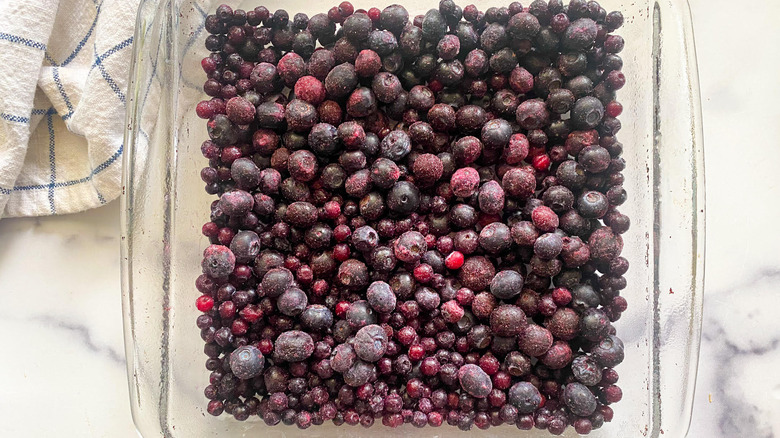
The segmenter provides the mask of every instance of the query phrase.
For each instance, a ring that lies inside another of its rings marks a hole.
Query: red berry
[[[502,390],[509,388],[512,382],[511,377],[509,374],[503,371],[497,371],[492,377],[493,387]]]
[[[343,2],[338,5],[338,10],[342,17],[346,18],[347,17],[348,17],[354,13],[354,7],[350,2],[346,1]]]
[[[249,266],[245,265],[236,265],[232,274],[233,278],[241,283],[244,283],[252,277],[252,270]]]
[[[311,268],[307,265],[301,265],[296,272],[296,278],[300,283],[309,284],[313,281],[313,272]]]
[[[499,370],[500,364],[497,358],[489,353],[480,358],[479,365],[486,374],[490,375],[494,375]]]
[[[327,15],[330,20],[334,22],[339,24],[343,22],[345,18],[341,14],[338,7],[334,6],[328,11]]]
[[[324,296],[328,293],[329,287],[328,282],[322,279],[318,279],[320,280],[316,280],[312,286],[312,293],[317,296]]]
[[[328,201],[323,207],[324,217],[327,219],[333,220],[337,219],[341,212],[341,207],[338,202],[332,201]]]
[[[465,311],[461,305],[455,300],[451,300],[444,303],[441,307],[441,314],[445,321],[449,323],[456,323],[462,318],[465,313]]]
[[[607,406],[601,406],[596,410],[601,413],[604,418],[605,421],[608,422],[612,421],[614,414],[613,410],[611,407]]]
[[[335,245],[333,249],[333,256],[337,261],[342,262],[347,260],[350,256],[350,250],[349,245],[344,243],[340,243]]]
[[[338,242],[343,242],[347,240],[351,235],[351,231],[349,226],[343,224],[335,227],[333,231],[333,235],[334,239]]]
[[[370,19],[375,23],[379,21],[381,12],[380,9],[376,8],[377,7],[373,7],[369,9],[367,13]]]
[[[246,334],[248,327],[247,323],[241,319],[235,319],[231,325],[231,330],[232,334],[236,336],[240,336]]]
[[[413,361],[418,361],[422,359],[425,355],[425,351],[421,344],[415,344],[411,346],[410,345],[408,353],[409,358]]]
[[[249,304],[239,311],[239,315],[245,320],[250,323],[254,322],[261,318],[263,315],[262,311],[255,305]]]
[[[207,237],[217,237],[217,236],[219,232],[219,227],[216,223],[212,222],[206,222],[202,227],[202,234]]]
[[[346,301],[342,301],[338,303],[337,303],[334,309],[334,311],[337,317],[343,317],[347,314],[346,313],[350,306],[350,303]]]
[[[532,159],[532,164],[534,168],[540,171],[546,170],[550,167],[551,161],[550,157],[546,154],[541,154],[543,155],[538,155]]]
[[[211,296],[205,295],[201,295],[196,301],[196,306],[198,310],[205,313],[213,309],[214,305],[214,300]]]
[[[474,292],[470,289],[466,288],[460,288],[456,294],[456,299],[461,306],[471,306],[474,300],[475,296]]]
[[[552,295],[553,300],[557,306],[565,306],[571,301],[572,297],[571,293],[568,289],[564,288],[557,288],[553,290]]]
[[[464,262],[464,255],[458,251],[454,251],[445,257],[445,266],[449,269],[456,270],[463,266]]]
[[[417,335],[413,327],[405,326],[398,331],[396,335],[397,340],[403,345],[407,346],[412,344],[416,340]]]
[[[258,348],[261,352],[261,353],[265,355],[270,354],[273,350],[273,342],[269,339],[262,339],[262,340],[258,342]]]
[[[616,101],[610,101],[606,106],[606,112],[609,117],[617,117],[621,114],[623,109],[622,104]]]
[[[417,398],[421,397],[423,392],[424,386],[420,379],[414,378],[410,380],[406,383],[407,390],[407,394],[413,398]]]
[[[209,119],[215,115],[215,108],[211,101],[200,101],[196,106],[196,113],[200,118],[205,119]]]
[[[201,65],[205,73],[209,74],[216,70],[217,64],[216,66],[216,62],[210,57],[206,57],[201,60]]]
[[[413,273],[416,280],[421,283],[426,283],[430,282],[432,278],[434,273],[433,269],[430,265],[423,263],[414,268]]]
[[[603,395],[605,400],[608,404],[615,403],[619,402],[622,398],[622,391],[619,387],[614,385],[610,385],[603,388]]]
[[[543,155],[546,151],[547,150],[543,147],[529,147],[528,150],[527,157],[532,159],[538,156]]]

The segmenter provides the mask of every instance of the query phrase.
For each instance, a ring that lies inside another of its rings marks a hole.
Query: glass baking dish
[[[303,431],[291,426],[268,427],[257,417],[241,423],[229,416],[213,417],[206,413],[203,390],[208,374],[204,366],[203,343],[194,324],[196,317],[194,280],[199,274],[202,249],[208,244],[199,229],[208,218],[208,205],[213,198],[203,191],[198,171],[206,164],[199,147],[207,135],[204,121],[195,116],[194,106],[202,97],[203,17],[223,2],[246,9],[256,6],[258,1],[142,0],[137,19],[127,118],[121,249],[125,340],[132,413],[137,428],[144,437],[230,437],[278,434],[288,437],[382,437],[409,434],[432,437],[459,430],[453,427],[413,429],[410,424],[391,430],[378,423],[371,428],[325,425]],[[617,95],[625,108],[619,137],[625,146],[627,203],[620,209],[631,217],[632,228],[625,236],[624,256],[632,262],[627,277],[629,288],[623,292],[630,306],[616,326],[626,346],[626,359],[618,368],[625,398],[615,406],[615,419],[590,435],[596,437],[685,437],[690,420],[699,348],[704,271],[704,172],[698,80],[689,9],[686,1],[603,0],[606,10],[621,10],[627,20],[619,32],[627,41],[623,54],[627,84]],[[314,14],[333,6],[327,2],[298,0],[268,0],[267,8]],[[483,431],[472,429],[471,436],[550,436],[546,430],[520,431],[512,426],[500,426]],[[434,0],[405,3],[412,16],[439,4]],[[394,2],[356,0],[355,8],[383,7]],[[509,2],[489,0],[478,2],[481,10]],[[577,435],[570,427],[564,436]]]

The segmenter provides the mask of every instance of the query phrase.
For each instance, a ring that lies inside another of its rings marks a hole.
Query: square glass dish
[[[204,367],[203,343],[196,328],[195,279],[200,273],[201,254],[208,241],[200,232],[213,197],[204,193],[198,171],[207,163],[200,153],[200,143],[208,137],[204,121],[195,116],[195,104],[203,98],[200,60],[204,55],[204,17],[223,2],[246,10],[259,4],[255,1],[142,0],[137,20],[127,119],[121,250],[125,340],[132,413],[137,428],[144,437],[235,437],[279,435],[289,437],[340,437],[436,436],[459,431],[453,427],[413,429],[409,424],[393,430],[376,423],[372,428],[325,425],[303,431],[291,426],[268,427],[256,416],[243,423],[229,416],[213,417],[207,414],[203,388],[209,376]],[[590,435],[596,437],[685,437],[690,421],[699,347],[704,267],[704,177],[700,106],[694,46],[688,4],[683,0],[603,0],[604,9],[621,11],[627,20],[619,32],[627,44],[622,54],[627,85],[617,94],[624,107],[620,139],[625,146],[625,187],[630,197],[621,210],[631,218],[632,227],[624,236],[624,255],[631,263],[624,295],[630,306],[615,326],[626,347],[625,361],[618,366],[624,397],[615,407],[615,419]],[[312,15],[333,6],[329,2],[297,0],[269,0],[264,6]],[[470,436],[550,436],[546,430],[521,431],[509,425],[482,430],[472,429]],[[439,4],[435,0],[405,2],[411,17]],[[356,1],[355,8],[383,7],[399,0]],[[480,9],[503,5],[509,1],[488,0],[478,2]],[[570,427],[564,436],[576,436]]]

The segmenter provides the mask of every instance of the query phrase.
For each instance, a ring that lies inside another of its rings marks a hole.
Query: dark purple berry
[[[265,358],[258,348],[254,346],[246,345],[238,348],[231,353],[229,362],[231,372],[237,377],[241,379],[251,379],[261,374],[263,370],[265,362]]]
[[[296,330],[291,330],[283,333],[278,337],[274,343],[274,360],[290,362],[299,362],[304,360],[311,356],[314,351],[314,343],[310,335],[304,332]]]
[[[377,325],[373,324],[362,327],[357,333],[353,342],[353,347],[358,357],[367,362],[376,362],[383,356],[386,350],[388,339],[384,329]]]
[[[461,388],[470,395],[477,398],[484,398],[488,396],[493,388],[493,387],[490,377],[477,365],[471,364],[467,364],[460,367],[458,371],[458,378]]]

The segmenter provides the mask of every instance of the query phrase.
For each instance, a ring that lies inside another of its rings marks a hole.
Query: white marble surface
[[[780,14],[780,4],[770,0],[758,0],[743,8],[727,1],[691,0],[696,30],[703,100],[707,175],[707,253],[704,334],[690,438],[730,438],[736,436],[767,438],[780,436],[780,319],[775,306],[780,305],[777,285],[780,280],[780,238],[777,232],[780,141],[779,110],[780,30],[774,22]],[[124,364],[119,281],[119,206],[116,201],[102,208],[79,214],[46,218],[0,220],[0,352],[0,437],[105,437],[120,438],[137,436],[130,417]]]

